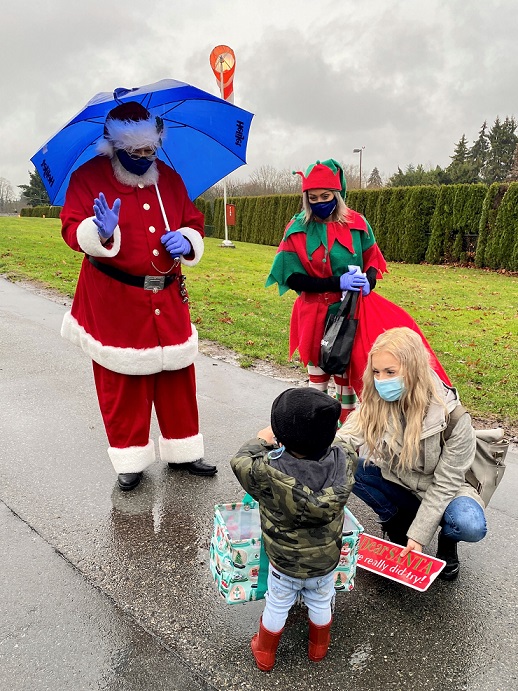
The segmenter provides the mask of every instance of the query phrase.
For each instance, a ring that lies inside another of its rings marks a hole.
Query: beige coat
[[[419,510],[407,533],[408,537],[423,545],[429,544],[449,503],[458,496],[469,496],[483,507],[483,503],[476,491],[465,480],[465,474],[473,462],[476,444],[475,434],[469,414],[464,414],[455,426],[450,437],[445,443],[441,444],[442,435],[447,425],[447,421],[444,407],[432,402],[423,421],[419,457],[411,469],[403,470],[390,467],[387,440],[391,438],[389,432],[385,435],[381,457],[374,459],[374,463],[380,467],[382,475],[386,480],[396,483],[413,492],[422,501]],[[457,391],[444,385],[434,372],[437,395],[443,399],[449,414],[460,403]],[[338,438],[351,442],[357,449],[365,443],[362,437],[349,435],[344,430],[338,430]],[[401,448],[401,438],[396,443]]]

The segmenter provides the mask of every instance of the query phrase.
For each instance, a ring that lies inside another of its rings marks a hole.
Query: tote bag
[[[258,501],[248,501],[220,504],[215,505],[214,526],[210,546],[210,570],[219,592],[227,604],[237,604],[264,598],[269,563],[262,546],[259,510]],[[334,584],[337,592],[353,590],[356,571],[360,536],[363,532],[363,528],[348,509],[344,507],[344,521],[342,533],[342,544],[339,562],[334,572]]]
[[[347,291],[342,299],[340,306],[336,314],[331,314],[327,319],[321,343],[319,366],[323,371],[329,374],[342,374],[346,369],[350,359],[358,323],[355,313],[360,292]]]

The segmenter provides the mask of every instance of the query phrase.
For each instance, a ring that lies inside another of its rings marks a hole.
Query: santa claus
[[[103,139],[98,148],[99,155],[82,165],[72,174],[61,216],[63,238],[73,250],[85,253],[71,310],[64,317],[62,335],[82,348],[92,359],[97,396],[109,443],[108,453],[122,490],[132,490],[140,483],[143,471],[155,461],[155,445],[150,436],[151,413],[154,406],[160,430],[159,455],[173,469],[184,469],[195,475],[214,476],[218,468],[203,461],[204,445],[199,429],[194,363],[198,348],[198,333],[191,323],[182,265],[193,266],[199,262],[204,251],[203,215],[189,199],[182,179],[172,168],[156,158],[156,152],[165,134],[163,121],[137,102],[125,102],[108,112]]]

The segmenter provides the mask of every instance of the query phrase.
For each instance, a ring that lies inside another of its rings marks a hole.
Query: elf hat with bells
[[[97,144],[97,152],[112,157],[116,150],[124,150],[130,152],[143,148],[151,148],[155,149],[161,146],[165,134],[163,120],[159,117],[153,116],[146,108],[136,101],[131,101],[120,104],[108,112],[104,128],[104,138]]]
[[[341,198],[345,199],[346,191],[346,180],[342,168],[335,159],[329,159],[324,161],[317,161],[308,167],[305,174],[301,171],[293,171],[293,174],[297,174],[301,176],[302,180],[302,193],[312,189],[320,189],[339,190]]]

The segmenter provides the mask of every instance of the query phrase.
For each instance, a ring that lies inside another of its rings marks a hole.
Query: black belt
[[[116,268],[100,262],[88,255],[86,255],[91,264],[97,269],[108,276],[125,284],[156,292],[169,286],[175,280],[180,277],[177,274],[157,276],[156,275],[138,276],[127,273]]]

